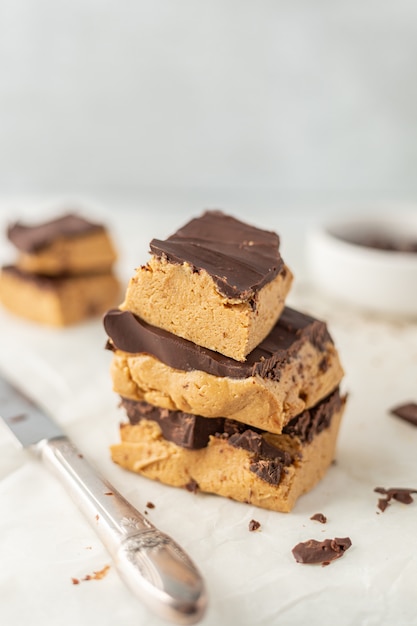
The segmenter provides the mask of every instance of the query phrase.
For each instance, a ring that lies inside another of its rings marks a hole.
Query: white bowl
[[[368,235],[374,235],[394,241],[411,242],[417,245],[417,212],[413,214],[338,220],[313,229],[307,236],[307,269],[314,284],[323,292],[339,300],[373,312],[394,315],[417,317],[417,251],[402,251],[381,249],[354,242],[358,237],[366,239]]]

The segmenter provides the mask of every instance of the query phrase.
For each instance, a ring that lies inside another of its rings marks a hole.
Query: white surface
[[[352,243],[351,237],[379,236],[396,241],[417,242],[417,212],[401,214],[397,210],[395,214],[370,217],[341,219],[314,227],[307,235],[306,253],[309,273],[315,285],[324,291],[327,295],[367,311],[392,315],[407,316],[417,319],[417,254],[413,252],[396,252],[378,249]]]
[[[285,258],[297,275],[289,303],[327,320],[346,370],[344,388],[350,396],[339,440],[337,461],[321,484],[309,494],[301,498],[291,514],[274,513],[216,497],[166,487],[121,470],[110,461],[108,446],[118,440],[118,423],[122,418],[108,372],[111,355],[104,350],[105,336],[99,320],[61,331],[36,326],[0,310],[0,368],[19,381],[63,426],[88,458],[143,512],[149,500],[156,505],[148,513],[151,520],[186,548],[206,577],[211,602],[203,626],[333,625],[404,626],[417,625],[415,582],[417,578],[417,501],[407,506],[395,502],[383,513],[378,513],[375,486],[417,488],[417,429],[389,415],[389,408],[404,401],[417,400],[417,325],[363,315],[338,307],[313,291],[304,279],[300,224],[289,218],[280,218],[272,213],[255,216],[257,222],[281,233],[286,249]],[[81,578],[103,568],[110,560],[90,527],[58,483],[36,460],[16,449],[9,433],[0,427],[0,623],[9,626],[67,626],[162,625],[126,590],[112,567],[105,579],[72,585],[71,577]],[[200,210],[187,214],[175,215],[144,211],[111,214],[122,255],[120,271],[130,277],[134,266],[147,260],[148,239],[167,234]],[[290,551],[298,541],[350,536],[353,544],[344,557],[326,568],[297,564]],[[312,514],[322,512],[329,518],[326,526],[310,520]],[[261,531],[251,533],[247,530],[251,518],[261,522]],[[5,245],[1,260],[11,260],[12,250]],[[3,208],[1,230],[10,216]]]

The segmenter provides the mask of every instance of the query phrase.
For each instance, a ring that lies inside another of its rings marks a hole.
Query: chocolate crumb
[[[417,426],[417,403],[409,402],[411,403],[407,403],[397,406],[390,410],[391,414],[392,414],[416,426]]]
[[[252,519],[249,523],[249,531],[251,531],[251,532],[259,530],[261,526],[260,522],[259,522],[256,520]]]
[[[417,493],[417,490],[413,489],[403,488],[391,488],[387,489],[380,487],[375,487],[374,492],[387,496],[384,498],[380,498],[378,501],[378,507],[383,513],[389,505],[392,499],[393,499],[404,504],[411,504],[414,500],[410,494]]]
[[[104,495],[108,496],[112,496],[114,495],[113,492],[105,492]]]
[[[310,517],[311,520],[316,521],[317,521],[323,524],[327,523],[327,517],[321,513],[317,513]]]
[[[110,565],[105,565],[102,569],[98,571],[94,571],[92,575],[88,574],[82,579],[83,581],[96,580],[100,580],[106,576],[110,568]]]
[[[295,559],[298,563],[313,564],[320,564],[323,566],[329,565],[333,561],[343,556],[346,550],[351,547],[352,544],[350,538],[346,537],[347,538],[341,538],[327,539],[321,542],[312,539],[298,544],[293,548],[292,552]]]
[[[147,508],[149,509],[153,509],[155,508],[155,504],[154,503],[149,501],[146,505]]]
[[[199,490],[199,486],[196,480],[194,479],[190,479],[190,481],[186,484],[185,485],[185,489],[190,492],[195,493],[197,493]]]

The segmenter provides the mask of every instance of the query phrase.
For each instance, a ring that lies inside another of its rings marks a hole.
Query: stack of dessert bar
[[[15,264],[2,267],[0,275],[0,300],[6,308],[15,314],[37,322],[55,326],[63,326],[79,322],[89,317],[103,314],[110,306],[115,306],[120,297],[120,285],[114,271],[114,264],[116,260],[116,251],[107,229],[101,224],[94,223],[76,214],[69,213],[52,220],[35,225],[27,225],[17,221],[9,227],[7,233],[9,239],[17,249],[17,259]]]
[[[108,346],[113,352],[111,373],[114,389],[121,397],[121,404],[128,418],[120,427],[121,441],[110,448],[113,460],[125,468],[170,485],[220,495],[276,511],[290,511],[299,496],[310,489],[322,478],[333,459],[339,426],[346,400],[338,392],[343,372],[336,349],[325,323],[284,305],[294,277],[279,253],[279,237],[274,233],[253,227],[219,211],[207,211],[163,241],[154,239],[150,243],[151,257],[147,265],[140,267],[130,281],[123,304],[105,315],[104,324],[108,337]]]

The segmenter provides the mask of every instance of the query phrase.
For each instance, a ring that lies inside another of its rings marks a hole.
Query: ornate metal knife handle
[[[108,549],[123,580],[144,603],[161,617],[182,624],[193,624],[201,619],[205,611],[207,599],[204,583],[199,571],[185,552],[173,539],[161,532],[128,502],[108,481],[100,476],[85,459],[67,437],[63,436],[41,442],[35,447],[38,453],[50,468],[54,470],[65,483],[74,499],[89,520]]]

